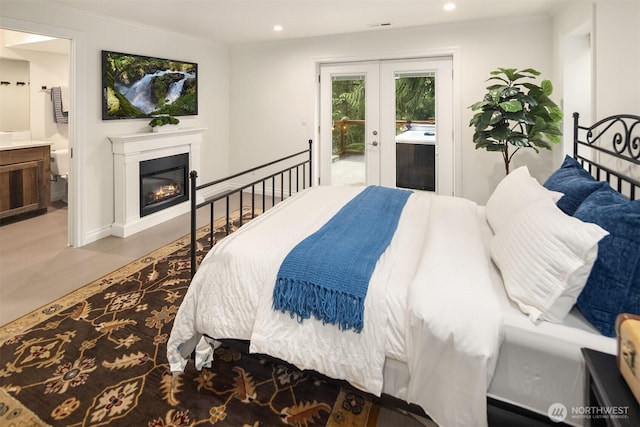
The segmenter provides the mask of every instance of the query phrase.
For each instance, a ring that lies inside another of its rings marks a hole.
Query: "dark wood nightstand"
[[[640,410],[639,405],[617,367],[616,356],[585,348],[581,349],[586,366],[585,401],[586,407],[579,410],[585,412],[589,410],[590,414],[580,414],[576,415],[585,420],[585,426],[631,426],[636,427],[640,426]]]

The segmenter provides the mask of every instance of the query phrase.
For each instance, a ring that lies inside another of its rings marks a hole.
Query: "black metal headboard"
[[[573,140],[574,158],[597,179],[609,182],[612,187],[632,200],[640,198],[640,115],[624,114],[607,117],[591,125],[585,126],[579,124],[579,114],[574,112],[574,136]]]

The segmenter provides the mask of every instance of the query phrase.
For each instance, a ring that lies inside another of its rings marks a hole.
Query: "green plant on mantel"
[[[159,116],[155,117],[149,122],[149,126],[151,127],[162,126],[171,124],[175,125],[179,124],[179,119],[175,117],[166,115],[162,115],[164,116]]]
[[[549,80],[542,80],[540,85],[530,82],[522,82],[523,79],[534,79],[541,74],[537,70],[530,68],[519,70],[512,68],[500,68],[491,72],[491,76],[487,81],[496,82],[489,86],[483,100],[473,104],[469,108],[476,112],[468,125],[476,128],[472,139],[478,149],[483,148],[489,151],[502,152],[506,174],[509,174],[509,165],[516,152],[523,148],[531,148],[538,153],[538,148],[551,149],[551,144],[559,142],[562,134],[560,127],[563,115],[560,107],[550,99],[553,87]],[[510,146],[516,148],[510,153]]]

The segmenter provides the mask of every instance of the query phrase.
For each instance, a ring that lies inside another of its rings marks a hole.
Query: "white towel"
[[[53,104],[54,122],[57,123],[68,123],[68,112],[63,111],[62,96],[62,91],[60,87],[51,87],[51,99]]]

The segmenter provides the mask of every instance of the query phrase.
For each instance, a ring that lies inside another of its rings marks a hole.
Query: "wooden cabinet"
[[[50,145],[45,145],[31,147],[19,148],[5,148],[0,151],[0,220],[16,215],[32,212],[45,213],[50,202]]]

